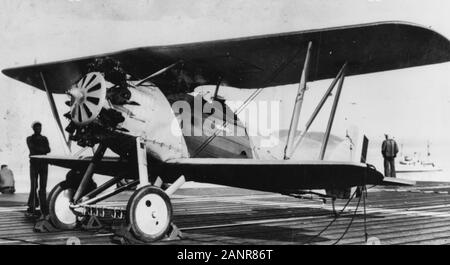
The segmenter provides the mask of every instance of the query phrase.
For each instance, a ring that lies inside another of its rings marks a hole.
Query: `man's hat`
[[[32,130],[35,126],[36,125],[42,125],[41,122],[37,121],[34,121],[31,125]]]

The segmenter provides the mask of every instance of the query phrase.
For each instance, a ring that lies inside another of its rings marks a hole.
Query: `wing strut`
[[[290,126],[287,139],[286,144],[284,151],[284,160],[289,159],[290,158],[286,155],[291,153],[292,146],[294,142],[295,132],[297,129],[303,101],[304,95],[306,88],[307,76],[309,72],[309,68],[310,56],[312,45],[311,40],[308,44],[306,55],[300,81],[292,115],[291,118]]]
[[[69,151],[70,154],[71,152],[71,147],[70,142],[66,137],[58,112],[57,107],[54,100],[52,92],[48,89],[44,76],[42,72],[40,72],[40,76],[45,90],[47,95],[48,100],[50,105],[53,116],[57,124],[61,134],[67,147]]]
[[[219,76],[218,81],[217,80],[215,91],[212,99],[216,101],[219,99],[218,96],[218,94],[222,80],[222,78],[223,77]]]
[[[310,118],[306,124],[304,131],[301,134],[299,139],[294,146],[294,148],[292,148],[292,152],[287,155],[292,156],[292,154],[299,146],[303,140],[310,127],[314,121],[316,117],[322,108],[328,98],[331,94],[332,91],[341,77],[347,64],[346,62],[342,67],[337,75],[332,82],[314,111]]]
[[[339,79],[339,81],[335,97],[331,111],[325,134],[322,143],[319,160],[323,160],[325,155],[326,149],[328,143],[329,137],[333,123],[338,103],[343,85],[344,80],[345,76],[346,64],[344,64],[343,69],[343,71]]]
[[[177,65],[183,61],[180,60],[176,62],[162,69],[161,69],[145,78],[139,81],[138,82],[135,86],[139,86],[146,81],[152,78],[164,73]]]

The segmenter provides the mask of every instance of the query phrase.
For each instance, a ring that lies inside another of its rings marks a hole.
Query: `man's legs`
[[[38,172],[36,165],[36,164],[30,161],[30,191],[28,201],[28,208],[29,212],[34,212],[36,209],[36,201],[37,197],[36,195]]]
[[[391,158],[389,162],[390,162],[391,177],[395,177],[394,178],[396,177],[395,164],[395,158]]]
[[[389,177],[390,175],[390,169],[389,171],[390,167],[389,169],[390,164],[388,158],[384,158],[384,175],[385,177]]]
[[[41,211],[44,216],[48,214],[48,209],[46,199],[46,190],[48,174],[48,164],[42,162],[39,166],[39,195],[40,207]]]

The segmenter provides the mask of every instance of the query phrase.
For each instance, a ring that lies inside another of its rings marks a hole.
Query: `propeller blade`
[[[71,143],[66,137],[58,112],[56,104],[54,100],[53,95],[49,90],[45,81],[45,80],[44,76],[42,72],[40,72],[40,75],[46,92],[53,116],[59,128],[61,134],[70,153],[71,151]]]

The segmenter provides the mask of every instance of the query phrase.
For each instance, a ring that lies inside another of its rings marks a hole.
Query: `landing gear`
[[[130,226],[132,232],[136,238],[144,242],[151,242],[159,240],[166,236],[171,226],[173,212],[169,196],[160,188],[152,186],[144,186],[135,191],[128,201],[127,210],[127,222]]]
[[[169,196],[171,194],[154,185],[149,182],[148,173],[146,151],[145,140],[140,137],[136,137],[136,144],[139,180],[138,188],[132,195],[128,201],[126,213],[126,221],[130,231],[136,239],[146,243],[156,241],[166,237],[171,226],[172,220],[172,207]]]
[[[79,217],[71,207],[74,201],[74,197],[82,179],[83,173],[77,170],[70,170],[66,176],[66,180],[61,182],[55,186],[49,194],[47,200],[48,203],[49,219],[54,227],[63,230],[70,230],[75,228],[82,217]],[[85,189],[82,194],[84,194],[97,188],[95,182],[90,179],[87,183]]]
[[[82,218],[90,218],[83,228],[95,226],[99,228],[103,227],[98,218],[110,218],[118,222],[119,226],[113,225],[112,230],[116,230],[113,239],[122,244],[134,243],[139,244],[157,241],[162,239],[173,240],[181,238],[181,232],[173,223],[173,208],[169,197],[185,183],[186,179],[182,175],[165,190],[160,188],[164,184],[162,179],[158,176],[152,183],[149,179],[147,166],[145,142],[138,138],[137,142],[139,178],[125,182],[122,177],[115,177],[98,186],[92,180],[96,165],[102,158],[106,150],[105,146],[100,145],[84,172],[75,170],[69,172],[66,180],[54,187],[49,196],[49,217],[48,224],[62,230],[68,230],[76,228]],[[126,209],[121,207],[103,206],[96,204],[124,191],[131,189],[138,186],[128,201]],[[119,185],[114,190],[107,190],[115,185]],[[40,231],[50,231],[44,227]],[[122,185],[118,184],[123,180]]]
[[[77,217],[70,207],[71,202],[75,191],[71,188],[67,187],[66,182],[64,181],[55,186],[50,193],[48,197],[49,215],[51,221],[56,228],[64,230],[70,230],[75,228],[77,224]]]

